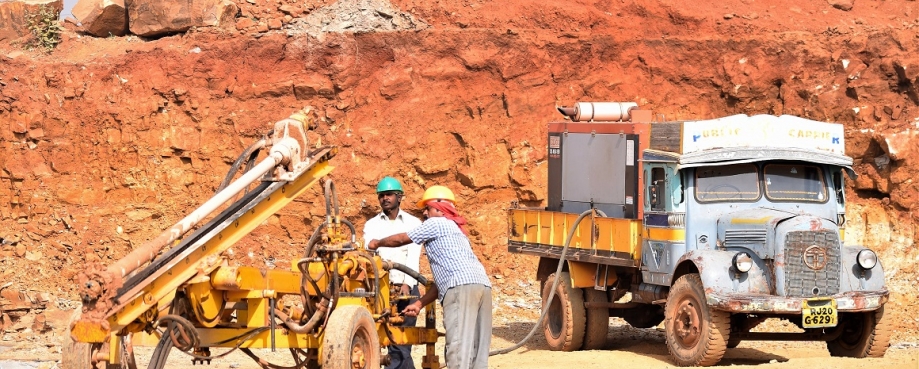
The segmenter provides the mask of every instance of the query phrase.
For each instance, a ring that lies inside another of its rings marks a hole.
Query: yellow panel
[[[641,224],[639,220],[613,218],[593,218],[593,225],[596,231],[596,239],[591,244],[591,231],[592,221],[590,217],[584,217],[573,234],[570,243],[570,248],[628,253],[634,258],[638,258],[640,252],[641,232]],[[536,244],[563,247],[570,228],[574,223],[579,215],[559,212],[536,210],[510,209],[508,221],[511,225],[511,233],[508,240]]]
[[[268,318],[269,300],[266,298],[252,298],[247,300],[247,305],[248,319],[246,322],[247,327],[253,328],[254,327],[260,327],[269,326]]]
[[[395,344],[402,345],[415,345],[431,343],[436,344],[438,337],[438,333],[436,329],[427,329],[419,327],[389,327],[390,332],[395,340]],[[384,325],[378,323],[377,326],[381,346],[387,346],[392,344],[384,330]]]
[[[596,281],[597,271],[598,267],[603,268],[602,264],[572,261],[569,260],[568,263],[572,286],[576,288],[591,288],[597,285]],[[610,272],[607,276],[606,283],[600,283],[601,286],[607,286],[614,285],[618,278],[614,270],[610,270]]]

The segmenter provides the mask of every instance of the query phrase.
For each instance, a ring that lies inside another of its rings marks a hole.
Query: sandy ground
[[[521,348],[507,354],[491,356],[488,368],[524,368],[543,369],[564,367],[579,368],[610,367],[651,368],[670,368],[674,366],[666,349],[662,328],[634,329],[618,318],[612,318],[605,350],[570,352],[559,352],[549,351],[540,331]],[[823,342],[744,342],[736,348],[729,350],[717,366],[728,366],[736,368],[890,368],[919,369],[919,342],[894,342],[884,358],[860,359],[830,357]],[[45,369],[60,368],[60,347],[53,336],[38,342],[0,341],[0,369]],[[496,325],[493,331],[492,350],[508,347],[524,338],[534,324],[535,319],[528,321],[512,322]],[[259,365],[238,350],[224,357],[213,361],[209,367],[216,369],[258,369]],[[255,354],[273,364],[288,366],[294,364],[290,355],[286,350],[257,349]],[[167,368],[195,368],[189,357],[174,349],[168,359]],[[136,359],[140,368],[146,368],[153,351],[153,347],[136,347]],[[419,369],[424,348],[416,345],[412,353]],[[436,351],[442,355],[443,349],[442,342],[436,346]],[[212,354],[217,355],[223,353],[225,349],[213,349]]]

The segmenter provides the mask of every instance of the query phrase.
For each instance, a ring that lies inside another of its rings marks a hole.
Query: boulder
[[[80,23],[84,31],[92,35],[100,37],[106,37],[111,35],[118,36],[126,35],[128,26],[127,13],[124,0],[79,0],[74,6],[72,10],[72,14]]]
[[[139,36],[150,37],[163,36],[183,32],[193,27],[222,27],[226,26],[235,27],[235,16],[238,10],[234,2],[227,0],[179,0],[173,1],[151,0],[132,0],[127,2],[127,8],[130,32]]]
[[[10,1],[0,1],[0,42],[9,42],[30,34],[26,24],[26,14],[37,11],[42,6],[51,6],[58,14],[63,8],[62,0],[44,0]]]

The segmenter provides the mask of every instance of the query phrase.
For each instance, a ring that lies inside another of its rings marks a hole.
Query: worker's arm
[[[427,290],[425,294],[421,298],[410,304],[402,312],[407,316],[417,316],[420,312],[421,308],[435,301],[438,295],[438,290],[436,286],[432,284]]]
[[[381,247],[397,247],[412,243],[411,239],[408,237],[407,233],[399,233],[377,240],[371,240],[368,244],[368,248],[371,250],[375,250]]]

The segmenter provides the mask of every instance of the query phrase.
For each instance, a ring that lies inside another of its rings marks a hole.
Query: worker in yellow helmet
[[[426,190],[418,206],[424,208],[424,220],[420,226],[405,233],[400,233],[378,240],[371,240],[367,246],[371,249],[386,247],[397,247],[414,242],[424,246],[434,277],[435,284],[417,301],[406,307],[403,311],[407,316],[417,316],[422,307],[439,299],[443,307],[444,325],[446,332],[446,366],[452,369],[484,369],[488,367],[488,357],[491,335],[492,311],[491,284],[483,266],[473,252],[465,229],[466,221],[457,211],[455,205],[456,200],[452,191],[443,186],[432,186]]]

